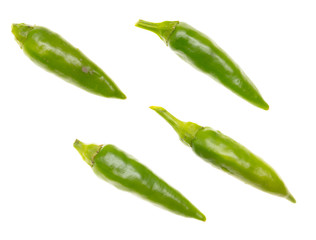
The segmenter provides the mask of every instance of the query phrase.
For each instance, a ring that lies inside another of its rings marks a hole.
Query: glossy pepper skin
[[[204,221],[206,220],[205,216],[179,192],[173,188],[147,168],[132,157],[118,148],[112,145],[99,146],[94,144],[85,144],[76,139],[74,146],[78,151],[86,162],[91,166],[94,173],[102,179],[112,184],[120,189],[134,193],[168,210],[183,216],[193,218]]]
[[[199,70],[215,79],[233,92],[254,105],[265,110],[269,109],[268,105],[264,100],[256,87],[240,68],[230,57],[207,36],[185,23],[176,21],[167,21],[160,23],[153,23],[141,20],[136,23],[136,26],[156,33],[179,57]]]
[[[187,145],[191,147],[196,154],[207,162],[208,162],[243,181],[263,191],[285,198],[294,203],[297,201],[295,199],[291,194],[286,187],[284,183],[274,170],[260,158],[247,149],[247,148],[220,132],[208,127],[203,127],[191,122],[183,122],[176,118],[163,108],[153,106],[150,108],[154,110],[171,125],[178,134],[181,140]]]
[[[80,51],[57,34],[46,28],[38,26],[31,26],[24,24],[12,24],[12,31],[18,43],[25,53],[32,61],[48,71],[55,74],[68,82],[89,92],[100,96],[121,99],[125,99],[126,97],[111,79],[94,63]]]

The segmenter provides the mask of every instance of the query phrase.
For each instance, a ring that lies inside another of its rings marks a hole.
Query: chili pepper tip
[[[206,220],[206,219],[205,215],[200,212],[199,212],[196,217],[197,219],[202,221],[205,222]]]
[[[269,105],[265,102],[264,102],[261,107],[263,110],[269,110]]]
[[[121,92],[118,92],[117,96],[116,94],[116,98],[121,99],[123,100],[127,98],[125,94]]]
[[[289,194],[286,199],[287,199],[293,203],[296,203],[296,199],[294,198],[292,194]]]

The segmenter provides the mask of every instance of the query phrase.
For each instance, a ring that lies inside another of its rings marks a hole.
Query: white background
[[[1,149],[0,172],[0,239],[6,240],[17,239],[175,239],[315,239],[316,194],[315,123],[315,72],[316,66],[315,1],[171,1],[136,1],[2,1],[0,8],[0,57],[1,75],[0,102],[1,106],[0,143]],[[286,200],[260,191],[222,172],[200,159],[187,147],[181,143],[172,128],[153,111],[149,109],[150,105],[162,106],[181,119],[217,129],[246,146],[274,167],[297,200],[297,205]],[[206,215],[208,221],[204,222],[179,216],[159,208],[129,193],[123,192],[97,178],[72,145],[76,138],[88,143],[113,144],[131,154],[180,191]],[[153,33],[134,27],[139,18],[150,21],[178,20],[186,22],[208,35],[234,59],[254,82],[270,106],[269,112],[256,108],[181,60]],[[44,26],[58,33],[88,56],[110,76],[127,96],[125,101],[98,97],[71,85],[39,68],[24,55],[11,34],[11,24],[21,22]]]

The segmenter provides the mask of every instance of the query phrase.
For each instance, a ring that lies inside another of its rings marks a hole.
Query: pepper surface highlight
[[[183,122],[172,115],[162,107],[153,106],[149,107],[154,110],[170,124],[178,134],[182,142],[191,147],[198,156],[217,167],[247,183],[263,191],[285,198],[294,203],[297,201],[295,199],[291,194],[286,187],[284,183],[274,170],[260,158],[251,152],[245,147],[227,136],[208,127],[203,127],[191,122]]]
[[[256,106],[265,110],[269,110],[269,105],[264,100],[256,87],[240,68],[230,57],[207,36],[185,23],[177,21],[167,21],[159,23],[155,23],[139,20],[136,24],[136,26],[156,33],[178,56],[199,70],[212,77],[236,94]]]
[[[76,140],[73,145],[78,151],[86,162],[91,166],[96,175],[120,189],[134,193],[173,212],[183,216],[197,219],[202,221],[206,220],[205,216],[179,192],[173,188],[155,174],[145,166],[140,163],[131,156],[114,146],[110,145],[99,146],[94,144],[85,144],[78,140]]]
[[[121,99],[125,99],[126,97],[112,80],[94,63],[89,59],[80,51],[65,40],[62,37],[46,28],[38,26],[31,26],[24,24],[12,24],[12,31],[18,43],[25,53],[32,61],[48,71],[53,73],[64,79],[66,81],[89,92],[100,96]]]

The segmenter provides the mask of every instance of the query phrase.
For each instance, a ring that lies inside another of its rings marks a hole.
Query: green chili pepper
[[[94,63],[76,48],[62,38],[62,37],[46,28],[38,26],[31,26],[24,24],[12,24],[12,32],[21,48],[23,49],[25,54],[34,62],[48,71],[55,74],[72,84],[94,94],[106,97],[125,99],[126,97],[111,79]]]
[[[254,105],[263,109],[268,110],[269,106],[264,100],[255,86],[247,76],[231,58],[209,38],[186,23],[175,21],[167,21],[159,23],[153,23],[141,20],[136,23],[136,26],[154,32],[181,58],[199,70],[214,78],[233,92]]]
[[[135,193],[142,197],[171,211],[180,215],[193,218],[204,221],[206,220],[205,216],[179,192],[166,183],[145,166],[140,163],[131,156],[116,147],[112,145],[99,146],[94,144],[87,145],[76,139],[74,146],[78,151],[86,162],[90,165],[97,176],[106,181],[112,184],[119,189]]]
[[[149,108],[154,110],[170,124],[178,134],[182,142],[191,147],[198,156],[217,167],[247,183],[263,191],[285,198],[294,203],[297,202],[287,189],[284,183],[272,168],[260,158],[251,152],[246,148],[232,139],[218,131],[216,131],[208,127],[203,127],[191,122],[183,122],[176,118],[163,108],[153,106]]]

